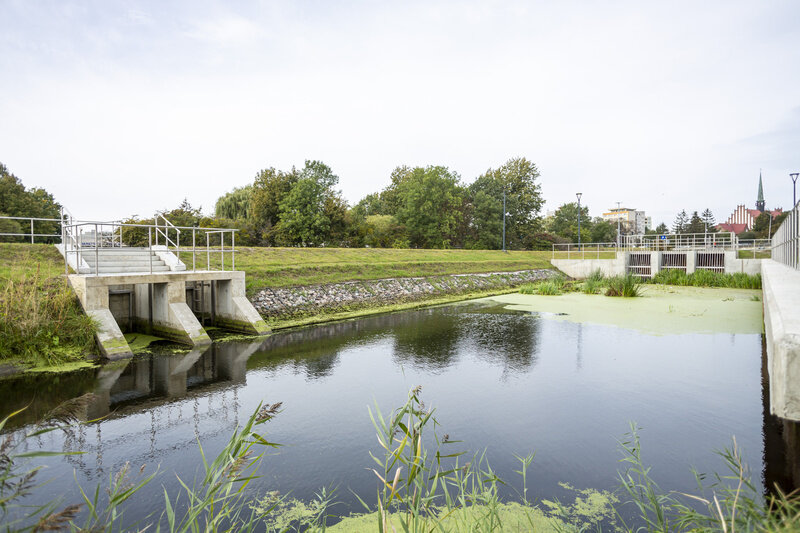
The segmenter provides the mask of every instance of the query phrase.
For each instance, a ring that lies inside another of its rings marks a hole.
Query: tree
[[[694,211],[691,216],[690,220],[686,228],[686,233],[704,233],[705,225],[703,221],[699,215],[697,211]]]
[[[717,232],[715,217],[714,216],[710,209],[706,208],[700,216],[703,221],[708,232]]]
[[[215,205],[215,216],[221,218],[226,218],[236,220],[248,219],[253,188],[253,184],[242,187],[235,188],[218,199]]]
[[[590,237],[591,241],[596,243],[609,242],[616,242],[616,234],[617,232],[616,225],[610,221],[604,219],[600,217],[596,217],[592,222],[590,231],[591,231]]]
[[[753,226],[752,231],[756,234],[756,238],[762,239],[763,238],[768,238],[768,233],[770,229],[770,225],[772,218],[770,213],[766,212],[762,212],[756,219]]]
[[[665,223],[661,222],[655,229],[655,233],[660,235],[669,233],[669,229]]]
[[[537,181],[540,175],[535,164],[524,158],[512,158],[497,169],[489,169],[469,186],[469,191],[473,208],[472,219],[476,241],[484,248],[498,248],[502,246],[503,191],[506,193],[506,243],[509,248],[523,248],[526,236],[532,235],[541,229],[540,211],[543,204],[539,185]]]
[[[438,248],[446,248],[454,246],[459,228],[463,221],[463,208],[465,191],[461,185],[459,175],[442,166],[431,166],[424,168],[418,167],[404,173],[401,179],[397,180],[395,201],[397,206],[396,219],[405,226],[409,243],[415,247]]]
[[[689,219],[684,209],[680,212],[679,212],[673,224],[673,233],[677,234],[686,233],[688,227]]]
[[[9,172],[6,166],[0,162],[0,215],[12,217],[27,217],[60,219],[60,205],[56,203],[53,196],[44,189],[38,188],[26,189],[19,178]],[[36,233],[47,234],[54,234],[60,232],[58,222],[36,222],[34,229]],[[3,233],[13,233],[30,231],[30,226],[25,227],[18,221],[5,221]],[[19,238],[10,237],[3,240],[19,240]]]
[[[279,221],[280,211],[280,203],[291,190],[299,179],[299,174],[294,167],[288,173],[271,168],[264,169],[258,172],[253,183],[248,210],[248,215],[252,220],[260,236],[261,242],[269,245],[274,244],[276,227]]]
[[[275,228],[278,242],[289,245],[298,244],[305,246],[324,245],[330,242],[332,235],[342,238],[344,234],[344,222],[347,209],[346,203],[333,188],[337,184],[339,179],[328,166],[321,162],[306,160],[303,170],[298,173],[298,179],[278,203],[278,222]]]
[[[551,223],[551,231],[561,237],[568,239],[572,242],[577,242],[578,228],[578,205],[575,201],[570,203],[564,204],[557,209]],[[581,242],[590,242],[591,230],[591,221],[588,206],[582,205],[580,209],[581,219]]]

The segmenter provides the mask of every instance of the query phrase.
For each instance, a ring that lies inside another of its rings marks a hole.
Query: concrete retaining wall
[[[761,262],[765,328],[770,386],[770,408],[772,413],[782,418],[800,422],[800,272],[770,259],[766,259]]]
[[[616,259],[555,259],[551,260],[551,264],[564,273],[574,279],[585,279],[592,273],[597,270],[602,271],[605,276],[625,275],[625,259],[624,254],[618,254]]]

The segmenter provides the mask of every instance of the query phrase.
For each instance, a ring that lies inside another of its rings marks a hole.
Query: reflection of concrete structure
[[[626,234],[644,234],[649,227],[651,218],[645,215],[645,212],[629,208],[620,207],[611,209],[610,211],[602,214],[603,219],[616,224],[619,220],[621,233]]]
[[[157,356],[116,361],[103,366],[98,372],[97,381],[94,391],[94,398],[87,408],[85,417],[88,421],[108,415],[118,405],[146,398],[161,398],[166,402],[185,396],[190,388],[220,382],[241,383],[245,381],[247,360],[261,347],[261,341],[249,343],[228,342],[194,349],[185,354],[170,356]],[[154,407],[152,401],[147,404],[148,408]]]

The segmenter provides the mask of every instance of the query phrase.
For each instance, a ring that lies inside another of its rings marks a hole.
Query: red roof
[[[747,225],[743,223],[733,224],[725,223],[721,223],[716,226],[721,230],[732,232],[737,235],[747,230]]]

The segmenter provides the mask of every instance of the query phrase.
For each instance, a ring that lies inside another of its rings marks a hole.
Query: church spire
[[[761,212],[765,212],[765,203],[764,199],[762,179],[761,171],[760,169],[759,176],[758,195],[756,204],[756,208]]]

